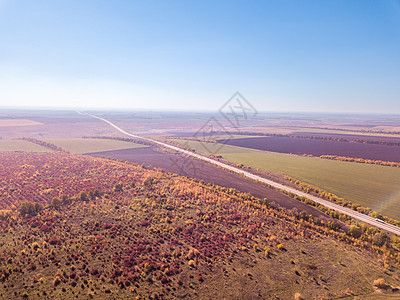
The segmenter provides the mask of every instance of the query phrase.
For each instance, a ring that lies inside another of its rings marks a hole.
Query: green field
[[[239,163],[271,172],[284,174],[332,193],[358,204],[369,207],[385,215],[393,218],[400,219],[400,168],[389,167],[374,165],[329,160],[313,157],[307,157],[256,150],[226,145],[225,145],[215,153],[220,155],[227,160],[239,164]],[[210,150],[217,149],[221,144],[203,143],[196,141],[184,141],[175,139],[175,141],[182,142],[186,142],[189,147],[196,149],[199,153],[210,154],[203,146],[204,144]]]
[[[30,142],[22,140],[0,140],[0,152],[7,151],[15,151],[36,152],[52,152],[52,151],[46,148]]]
[[[116,140],[100,139],[49,139],[45,141],[56,145],[72,153],[77,154],[82,154],[98,152],[107,151],[128,149],[146,147],[148,147],[144,145],[138,144]]]

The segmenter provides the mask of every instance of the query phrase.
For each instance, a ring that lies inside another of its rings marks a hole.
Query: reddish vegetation
[[[242,177],[207,163],[177,154],[167,153],[154,150],[150,148],[138,148],[136,149],[131,149],[110,151],[94,153],[90,154],[91,156],[112,158],[134,162],[139,164],[150,165],[157,168],[161,168],[167,172],[176,173],[182,176],[187,176],[229,188],[234,188],[242,192],[248,193],[261,199],[267,198],[273,200],[276,204],[289,209],[295,208],[317,216],[322,215],[319,211],[301,203],[275,190],[268,189],[264,185]]]
[[[55,197],[59,197],[63,195],[75,195],[81,191],[110,190],[121,181],[141,181],[144,171],[138,172],[141,168],[136,166],[126,166],[122,163],[112,167],[104,165],[103,161],[95,158],[89,159],[86,157],[76,156],[60,153],[49,155],[37,153],[0,153],[0,160],[0,193],[1,197],[0,208],[6,209],[13,205],[17,205],[24,200],[45,204]],[[124,167],[124,173],[113,171],[118,171],[118,166]]]
[[[368,271],[388,280],[388,285],[395,281],[382,271],[395,272],[395,266],[388,268],[400,257],[394,245],[400,243],[377,230],[361,225],[352,227],[346,233],[333,221],[326,221],[301,213],[275,208],[267,202],[229,188],[225,188],[129,163],[58,153],[38,154],[0,153],[0,163],[5,164],[1,176],[1,196],[5,201],[0,216],[0,297],[11,299],[24,297],[49,298],[104,298],[109,294],[114,298],[127,298],[147,296],[151,299],[192,297],[207,298],[274,298],[290,299],[299,289],[309,297],[325,298],[344,297],[349,287],[360,294],[368,284],[354,279],[360,271],[345,266],[354,260],[374,263],[365,264]],[[20,200],[32,193],[40,196],[32,198],[32,202]],[[345,264],[337,263],[338,258],[347,260]],[[338,247],[343,251],[337,259]],[[327,285],[327,289],[320,289],[321,284]],[[321,255],[321,251],[327,251],[329,255]]]
[[[375,144],[337,141],[326,140],[322,139],[314,139],[279,136],[273,136],[269,137],[263,137],[236,139],[233,139],[223,142],[229,145],[244,147],[254,149],[283,153],[289,153],[301,155],[308,154],[315,156],[328,155],[333,155],[386,161],[400,162],[400,148],[396,146],[392,146]]]

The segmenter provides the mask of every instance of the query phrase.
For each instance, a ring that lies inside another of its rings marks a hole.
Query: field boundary
[[[19,140],[22,140],[30,142],[46,148],[53,151],[57,152],[61,152],[68,153],[70,152],[54,144],[41,140],[30,138],[22,138]]]
[[[148,138],[135,135],[129,133],[119,127],[106,119],[93,115],[88,114],[91,116],[109,124],[120,132],[131,137],[143,139],[176,151],[189,155],[234,172],[255,180],[269,185],[280,190],[292,193],[298,196],[307,198],[334,210],[336,210],[349,216],[379,228],[393,233],[400,236],[400,228],[394,225],[379,221],[374,218],[341,206],[320,198],[298,190],[294,188],[288,187],[270,180],[261,177],[228,165],[202,155],[174,146]]]

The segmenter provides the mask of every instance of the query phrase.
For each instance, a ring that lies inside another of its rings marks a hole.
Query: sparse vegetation
[[[347,289],[373,294],[373,282],[359,284],[358,273],[346,265],[368,261],[363,267],[363,272],[384,278],[389,286],[399,271],[396,264],[400,259],[396,239],[388,238],[381,231],[370,231],[362,225],[358,235],[339,227],[331,227],[329,223],[295,211],[289,211],[270,205],[266,199],[260,200],[248,194],[133,164],[61,153],[49,154],[16,154],[1,154],[7,176],[2,178],[1,192],[3,209],[0,225],[0,273],[1,297],[45,297],[55,298],[119,296],[125,298],[149,295],[160,298],[184,295],[217,297],[222,295],[239,298],[257,291],[264,299],[278,295],[284,298],[293,298],[301,287],[308,287],[297,296],[305,299],[312,295],[327,299],[332,295],[345,295]],[[310,286],[309,277],[317,279],[319,285]],[[28,200],[19,201],[32,194],[37,195]],[[64,170],[68,170],[68,176],[64,176]]]

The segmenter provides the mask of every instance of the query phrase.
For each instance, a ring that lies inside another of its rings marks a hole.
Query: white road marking
[[[148,141],[159,145],[185,154],[210,163],[252,179],[269,185],[277,189],[292,193],[299,196],[305,197],[325,206],[326,207],[340,212],[360,221],[364,222],[397,235],[400,235],[400,227],[380,221],[378,221],[374,218],[342,206],[336,204],[329,201],[306,193],[293,188],[289,187],[283,185],[248,172],[232,166],[223,163],[196,153],[174,146],[148,138],[132,134],[127,132],[106,119],[94,115],[86,114],[92,117],[96,118],[107,123],[120,132],[128,136]],[[77,112],[83,115],[83,113]]]

